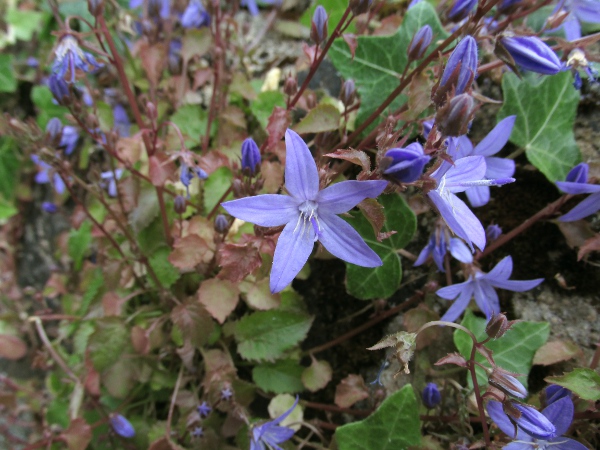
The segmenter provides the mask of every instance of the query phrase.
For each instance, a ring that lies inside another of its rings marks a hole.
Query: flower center
[[[318,216],[317,212],[318,208],[318,203],[314,201],[308,200],[298,206],[299,214],[298,221],[294,230],[294,234],[301,226],[301,233],[304,234],[309,232],[308,224],[310,223],[315,233],[314,241],[317,241],[321,233],[321,228],[318,220]]]

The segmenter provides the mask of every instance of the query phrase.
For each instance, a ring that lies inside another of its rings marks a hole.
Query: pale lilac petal
[[[461,292],[460,296],[456,299],[440,320],[443,321],[452,322],[456,321],[467,307],[472,297],[472,289],[466,289],[465,291]]]
[[[577,182],[557,181],[556,183],[559,188],[564,192],[574,195],[580,194],[595,193],[600,192],[600,185],[596,184],[579,183]]]
[[[502,446],[503,450],[536,450],[537,445],[534,444],[532,438],[529,439],[531,443],[525,442],[514,442],[510,443],[503,447]],[[553,449],[554,450],[554,446]]]
[[[289,428],[280,426],[273,426],[268,429],[268,436],[265,436],[264,439],[265,442],[271,445],[278,444],[286,441],[290,439],[294,435],[295,431]]]
[[[436,291],[436,295],[447,300],[453,300],[458,297],[461,293],[466,292],[470,292],[469,299],[473,290],[473,282],[471,278],[465,282],[447,286]]]
[[[574,0],[572,9],[575,14],[582,22],[593,23],[600,23],[600,7],[598,4],[598,0]]]
[[[421,265],[424,264],[432,253],[435,246],[435,236],[432,235],[428,243],[421,251],[413,265],[414,266],[416,267]]]
[[[332,185],[319,192],[316,199],[320,209],[326,208],[327,213],[338,214],[343,213],[348,211],[367,198],[375,198],[381,194],[387,185],[386,181],[376,180],[378,181],[343,181]]]
[[[326,213],[319,215],[319,220],[322,230],[319,235],[319,240],[328,251],[335,256],[343,260],[356,265],[364,267],[377,267],[382,265],[381,258],[368,246],[360,235],[344,220],[333,214]]]
[[[280,235],[276,246],[272,268],[270,276],[270,289],[272,293],[278,293],[290,284],[306,263],[313,249],[315,233],[312,226],[305,227],[299,226],[293,221],[286,225],[284,229]]]
[[[115,179],[113,179],[109,181],[108,188],[108,192],[109,196],[114,197],[118,196],[117,195],[117,183]]]
[[[41,184],[49,183],[50,181],[49,175],[47,170],[42,170],[36,174],[34,179],[36,183]]]
[[[453,193],[462,192],[470,186],[463,186],[462,182],[469,181],[474,181],[484,179],[486,170],[485,158],[481,156],[469,156],[457,160],[452,168],[448,170],[445,176],[445,189],[446,189]]]
[[[503,280],[507,280],[510,278],[513,268],[513,262],[511,256],[506,256],[488,273],[483,277],[489,280],[495,280],[493,281]]]
[[[536,287],[544,281],[543,277],[538,279],[530,280],[489,280],[490,284],[497,288],[509,290],[516,292],[523,292],[527,291]]]
[[[590,450],[586,446],[572,439],[564,437],[558,437],[548,441],[550,446],[548,448],[552,450]]]
[[[517,434],[515,437],[515,428],[508,416],[504,412],[501,402],[490,400],[487,404],[486,408],[491,419],[500,429],[503,432],[508,436],[517,440],[522,441],[531,442],[532,438],[519,428],[517,428]]]
[[[473,145],[469,138],[465,135],[457,137],[452,137],[448,139],[447,152],[451,157],[455,161],[463,158],[469,156],[473,156]]]
[[[560,436],[567,432],[573,420],[574,410],[574,406],[570,397],[563,397],[563,398],[549,405],[541,413],[549,419],[556,428],[556,434]]]
[[[452,256],[459,261],[465,263],[473,263],[473,257],[471,252],[465,243],[461,240],[457,238],[451,238],[449,244],[449,250]]]
[[[512,115],[505,118],[497,124],[475,148],[473,152],[474,155],[490,156],[496,154],[505,146],[509,139],[517,116]]]
[[[568,213],[558,218],[559,221],[568,222],[582,219],[596,212],[600,209],[600,191],[591,195],[582,201]]]
[[[290,194],[298,199],[307,200],[314,200],[319,191],[319,180],[317,168],[314,160],[307,146],[300,136],[292,130],[288,129],[285,134],[286,151],[285,174],[285,186]]]
[[[499,300],[496,292],[493,287],[486,283],[485,280],[475,280],[474,285],[474,290],[473,295],[478,306],[485,315],[488,320],[491,318],[494,313],[499,313]]]
[[[280,424],[283,421],[289,416],[296,407],[299,401],[299,397],[297,395],[292,406],[285,412],[281,415],[279,416],[270,423],[272,423],[276,425]]]
[[[465,193],[468,199],[470,204],[474,207],[478,207],[483,206],[489,202],[490,196],[490,190],[489,186],[475,186],[466,190]]]
[[[573,19],[566,19],[562,24],[562,27],[565,33],[565,37],[567,41],[572,41],[582,38],[582,33],[581,26],[578,20],[572,15],[569,16]]]
[[[53,178],[55,191],[59,194],[63,194],[66,189],[66,186],[61,176],[57,174],[55,174]]]
[[[291,222],[295,226],[299,216],[298,205],[298,201],[291,197],[286,195],[267,194],[257,196],[244,198],[226,202],[220,205],[231,215],[242,220],[266,227],[280,226]]]
[[[512,160],[503,158],[495,157],[485,157],[486,169],[485,178],[492,179],[505,178],[512,177],[515,171],[515,162]]]

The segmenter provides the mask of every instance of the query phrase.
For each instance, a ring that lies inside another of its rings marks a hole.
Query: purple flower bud
[[[48,79],[48,86],[58,104],[63,105],[68,104],[70,96],[70,90],[68,85],[66,81],[62,78],[55,75],[51,75]]]
[[[417,60],[421,58],[424,54],[431,42],[433,34],[431,27],[429,25],[425,25],[417,31],[410,42],[408,50],[408,54],[409,60]]]
[[[350,0],[349,2],[349,6],[353,14],[356,15],[362,14],[368,11],[372,3],[372,0]]]
[[[181,195],[177,195],[174,199],[174,211],[178,214],[183,214],[186,210],[187,207],[185,198]]]
[[[356,97],[356,88],[354,80],[350,79],[343,82],[342,88],[340,92],[340,99],[346,107],[351,106],[354,101]]]
[[[229,227],[229,223],[227,219],[223,214],[220,214],[216,216],[214,226],[215,230],[219,233],[224,234],[222,233],[228,232],[227,231]]]
[[[458,22],[462,20],[468,16],[477,5],[477,0],[456,0],[447,15],[448,19],[453,21]]]
[[[547,440],[556,437],[556,428],[551,421],[541,413],[532,407],[516,403],[512,404],[520,413],[520,417],[514,419],[520,428],[528,434],[536,439]]]
[[[422,392],[422,400],[424,405],[429,409],[431,409],[438,405],[441,401],[441,395],[436,384],[434,383],[428,383]]]
[[[62,124],[59,118],[53,118],[48,121],[45,131],[52,140],[57,139],[60,135],[62,131]]]
[[[185,10],[180,20],[182,27],[187,28],[199,28],[205,26],[209,26],[211,18],[206,10],[200,0],[190,0],[189,4]]]
[[[473,120],[477,107],[473,98],[471,95],[465,93],[454,97],[446,104],[438,110],[435,120],[440,131],[446,136],[456,137],[467,134],[470,122]]]
[[[135,436],[135,430],[130,422],[123,416],[119,414],[115,414],[110,416],[110,423],[115,433],[124,438],[131,438]]]
[[[478,60],[477,55],[477,45],[476,41],[473,37],[468,35],[463,38],[455,48],[449,58],[439,83],[433,94],[432,98],[438,106],[445,102],[447,94],[451,93],[453,88],[455,95],[461,94],[467,90],[471,85],[477,73]]]
[[[51,202],[43,202],[41,206],[42,210],[50,214],[53,214],[57,212],[59,210],[58,209],[57,205]]]
[[[59,147],[64,149],[65,154],[68,155],[72,154],[76,147],[79,139],[79,134],[77,128],[72,126],[67,125],[63,127],[62,132],[61,141],[60,139]]]
[[[589,166],[585,163],[580,163],[572,169],[569,172],[566,177],[566,182],[583,183],[587,183],[588,177]]]
[[[531,36],[517,36],[511,37],[505,36],[500,39],[500,43],[513,59],[515,63],[523,69],[542,74],[551,75],[555,74],[561,71],[563,66],[558,57],[552,49],[537,37]]]
[[[212,407],[205,401],[203,401],[197,408],[198,413],[201,417],[206,418],[212,411]],[[220,215],[220,217],[225,217],[221,215]]]
[[[297,91],[298,89],[298,85],[296,77],[294,76],[290,73],[289,72],[284,82],[284,87],[283,89],[285,94],[289,96],[293,96]]]
[[[502,230],[499,226],[495,224],[490,224],[486,229],[486,234],[487,242],[490,243],[496,240],[502,234]]]
[[[241,151],[241,159],[242,171],[250,176],[254,176],[260,169],[261,157],[259,148],[255,142],[252,138],[248,138],[243,141]]]
[[[120,104],[116,104],[113,108],[114,128],[118,133],[122,137],[128,137],[130,134],[130,128],[131,124],[126,111],[124,107]]]
[[[326,10],[323,6],[319,5],[315,10],[313,16],[311,24],[311,29],[310,34],[311,38],[317,45],[324,41],[327,37],[328,17]]]
[[[512,375],[506,371],[496,366],[489,375],[488,380],[489,384],[512,396],[523,399],[527,397],[528,393],[524,386]],[[506,318],[500,314],[491,319],[486,331],[490,337],[499,337],[515,322],[509,323],[503,323],[502,319],[506,322]],[[495,317],[500,318],[494,322]]]
[[[410,183],[416,181],[421,175],[425,166],[429,162],[430,157],[424,154],[423,148],[420,144],[415,142],[404,148],[394,148],[387,151],[384,158],[392,158],[389,166],[385,169],[383,173],[392,177],[402,183]]]

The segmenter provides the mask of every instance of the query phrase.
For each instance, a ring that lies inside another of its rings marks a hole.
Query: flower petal
[[[497,288],[499,288],[516,292],[523,292],[527,291],[536,287],[544,281],[543,277],[538,279],[530,280],[501,280],[497,281],[493,280],[490,280],[490,284]]]
[[[298,134],[292,130],[288,129],[285,134],[286,151],[285,174],[285,185],[289,193],[293,196],[304,201],[309,200],[315,200],[319,190],[319,180],[317,168],[314,160],[306,144]]]
[[[485,177],[489,179],[493,179],[504,178],[512,177],[515,171],[515,162],[512,160],[503,158],[495,157],[486,157],[485,160],[486,164],[486,168]]]
[[[368,246],[356,230],[345,221],[333,214],[325,213],[319,214],[319,220],[323,228],[319,236],[319,240],[328,251],[335,256],[347,262],[364,267],[377,267],[383,264],[380,257]]]
[[[550,449],[555,450],[590,450],[586,446],[572,439],[564,437],[556,437],[556,438],[549,440],[547,445],[548,445]]]
[[[484,179],[486,170],[485,158],[481,156],[469,156],[457,160],[452,168],[447,171],[445,178],[446,189],[453,193],[462,192],[470,186],[463,186],[463,182],[474,181]]]
[[[436,295],[447,300],[453,300],[458,297],[462,293],[468,291],[469,293],[469,298],[471,297],[473,290],[473,281],[470,277],[466,282],[460,283],[444,287],[436,291]]]
[[[473,263],[473,258],[472,254],[469,249],[463,241],[457,238],[451,238],[449,245],[449,250],[452,256],[459,261],[465,263]]]
[[[515,437],[515,428],[508,416],[504,412],[501,402],[490,400],[487,404],[486,408],[490,417],[493,421],[500,429],[503,432],[508,436],[517,440],[531,442],[532,438],[521,430],[522,429],[517,428],[517,434]]]
[[[387,181],[375,180],[377,181],[343,181],[329,186],[318,193],[316,200],[319,206],[319,213],[336,214],[347,212],[363,200],[367,198],[375,198],[381,194],[387,185]]]
[[[226,202],[221,205],[229,214],[239,219],[259,225],[267,227],[284,225],[289,222],[295,225],[299,215],[298,206],[298,202],[293,198],[286,195],[267,194],[257,196],[244,198]]]
[[[516,119],[515,115],[505,118],[497,124],[475,148],[473,153],[476,155],[489,156],[496,154],[506,145],[510,136]]]
[[[559,216],[559,220],[564,222],[568,222],[577,220],[582,219],[596,212],[600,209],[600,191],[591,195],[582,201],[568,213],[560,217]]]
[[[564,181],[559,181],[555,183],[563,192],[575,195],[580,194],[595,193],[600,192],[600,185],[584,183],[572,182]]]
[[[567,432],[573,420],[574,412],[574,406],[570,397],[565,397],[547,406],[541,413],[549,419],[556,428],[556,432],[557,436],[560,436]]]
[[[513,268],[513,262],[511,256],[506,256],[488,273],[484,277],[489,280],[494,280],[494,282],[501,280],[507,280],[510,278]]]
[[[494,313],[495,314],[499,313],[499,300],[496,292],[493,287],[488,284],[485,280],[480,278],[474,282],[474,296],[476,303],[480,309],[485,315],[488,321]]]
[[[467,307],[472,297],[472,286],[470,286],[470,289],[465,289],[445,313],[440,320],[442,321],[455,322],[462,313]]]
[[[289,284],[290,284],[308,260],[314,246],[314,241],[315,233],[312,226],[305,227],[297,229],[297,223],[291,221],[285,227],[279,237],[275,251],[273,263],[270,278],[270,289],[273,294],[282,291]]]
[[[465,192],[470,204],[474,207],[478,207],[483,206],[489,202],[490,196],[490,190],[489,186],[473,186],[475,187],[468,188]]]

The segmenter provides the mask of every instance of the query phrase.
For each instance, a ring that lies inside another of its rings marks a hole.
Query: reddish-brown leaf
[[[173,162],[168,160],[168,158],[163,153],[157,153],[149,158],[149,176],[153,185],[161,187],[169,179],[174,175],[176,168]]]
[[[76,418],[71,421],[68,429],[63,432],[59,437],[66,443],[69,450],[85,450],[92,439],[92,430],[89,424],[83,418]]]
[[[174,266],[182,270],[191,270],[200,263],[208,264],[211,260],[213,256],[213,252],[209,247],[205,240],[195,234],[190,234],[182,238],[178,238],[173,245],[174,249],[168,258],[169,262]]]
[[[363,172],[370,173],[371,162],[367,154],[361,150],[349,149],[341,150],[341,149],[331,153],[323,155],[325,156],[345,160],[357,165],[361,166]]]
[[[167,61],[167,54],[168,48],[166,42],[159,42],[151,44],[146,41],[140,40],[138,43],[138,50],[140,55],[141,63],[151,84],[156,87],[159,82]]]
[[[266,129],[268,134],[267,149],[269,149],[277,144],[283,137],[291,122],[290,112],[283,108],[276,105],[270,117]]]
[[[176,326],[181,330],[184,340],[189,339],[193,345],[200,347],[206,343],[215,326],[214,322],[204,307],[199,303],[195,301],[190,301],[186,303],[176,306],[171,313],[171,319]]]
[[[23,340],[16,336],[5,334],[0,334],[0,357],[5,358],[11,360],[16,360],[20,359],[26,355],[27,351],[27,346]]]
[[[362,212],[373,228],[375,235],[379,235],[380,231],[384,224],[385,220],[384,209],[382,205],[378,203],[375,199],[365,199],[357,205]]]
[[[439,367],[439,365],[452,364],[462,367],[467,367],[467,363],[464,357],[458,353],[451,353],[443,357],[433,364]]]
[[[574,343],[570,341],[557,340],[557,341],[548,342],[538,349],[535,354],[533,360],[533,365],[551,365],[559,362],[566,361],[575,357],[583,354],[581,349]]]
[[[586,240],[585,242],[580,248],[578,252],[578,260],[580,260],[587,256],[590,253],[594,251],[600,251],[600,234],[596,234],[595,236],[591,238]]]
[[[335,394],[334,403],[341,408],[347,408],[359,401],[369,397],[369,392],[361,375],[350,374],[337,385]]]
[[[250,244],[225,244],[219,248],[217,256],[218,262],[222,269],[219,273],[218,278],[225,279],[234,282],[238,282],[242,280],[248,275],[261,266],[262,260],[259,252],[255,246]]]
[[[354,59],[355,55],[356,48],[358,47],[358,42],[356,36],[356,35],[348,33],[347,34],[343,34],[343,38],[346,43],[348,46],[352,56],[352,59]]]

